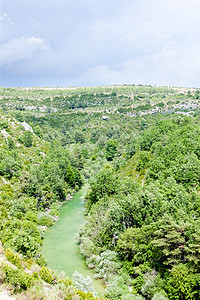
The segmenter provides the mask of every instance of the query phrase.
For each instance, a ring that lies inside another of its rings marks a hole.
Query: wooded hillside
[[[45,226],[51,226],[58,217],[60,205],[84,183],[88,182],[89,188],[85,198],[86,222],[79,232],[80,251],[85,256],[87,265],[95,270],[97,278],[102,278],[106,285],[105,297],[111,299],[134,300],[147,299],[159,300],[172,299],[200,299],[200,127],[199,90],[167,87],[137,86],[129,85],[91,88],[58,89],[20,88],[0,89],[0,104],[1,110],[0,133],[0,202],[1,240],[6,262],[1,267],[1,280],[4,285],[9,284],[11,293],[18,295],[19,299],[42,299],[46,282],[50,293],[54,291],[56,299],[93,299],[93,294],[78,291],[69,279],[59,277],[46,267],[46,262],[40,252]],[[37,286],[41,286],[41,293],[37,291]],[[39,298],[27,298],[33,295]],[[60,295],[54,290],[59,289]]]

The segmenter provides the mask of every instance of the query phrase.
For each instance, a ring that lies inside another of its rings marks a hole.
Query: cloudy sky
[[[128,83],[133,84],[170,85],[175,86],[200,87],[200,0],[194,0],[49,0],[0,0],[0,86],[57,86],[61,87],[74,86],[91,86]]]

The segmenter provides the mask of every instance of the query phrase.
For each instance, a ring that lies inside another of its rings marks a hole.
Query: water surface
[[[48,263],[48,267],[58,272],[65,271],[67,276],[72,277],[75,270],[85,276],[88,275],[92,278],[94,285],[95,290],[101,295],[103,294],[104,288],[100,280],[94,280],[94,271],[87,268],[84,257],[82,255],[79,250],[76,239],[76,235],[80,226],[84,223],[84,210],[83,197],[86,191],[86,187],[84,187],[74,195],[71,200],[66,203],[61,207],[60,212],[60,218],[54,225],[47,229],[43,243],[42,251],[44,256]]]

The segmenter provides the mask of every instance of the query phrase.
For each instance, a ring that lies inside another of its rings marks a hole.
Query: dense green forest
[[[0,277],[2,289],[7,289],[17,299],[96,299],[90,290],[81,290],[71,280],[62,274],[58,275],[47,267],[45,259],[40,252],[45,229],[58,219],[60,206],[86,182],[89,186],[85,199],[86,223],[79,229],[78,240],[81,253],[85,256],[88,267],[95,270],[97,278],[101,278],[106,283],[105,298],[110,299],[133,300],[151,299],[156,300],[179,299],[200,299],[200,114],[199,89],[126,85],[90,88],[49,89],[45,88],[0,88],[0,224],[1,228]]]

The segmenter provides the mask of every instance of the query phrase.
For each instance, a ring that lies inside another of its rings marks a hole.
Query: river
[[[59,219],[53,226],[49,227],[45,233],[42,250],[44,256],[48,263],[48,267],[55,270],[57,272],[65,271],[66,275],[71,278],[74,272],[77,271],[85,276],[89,275],[93,281],[94,288],[101,297],[104,292],[104,287],[101,281],[94,279],[94,271],[87,268],[84,257],[80,252],[76,240],[76,235],[80,226],[84,223],[84,210],[83,197],[86,191],[86,187],[84,187],[76,193],[72,198],[61,207],[60,212]]]

